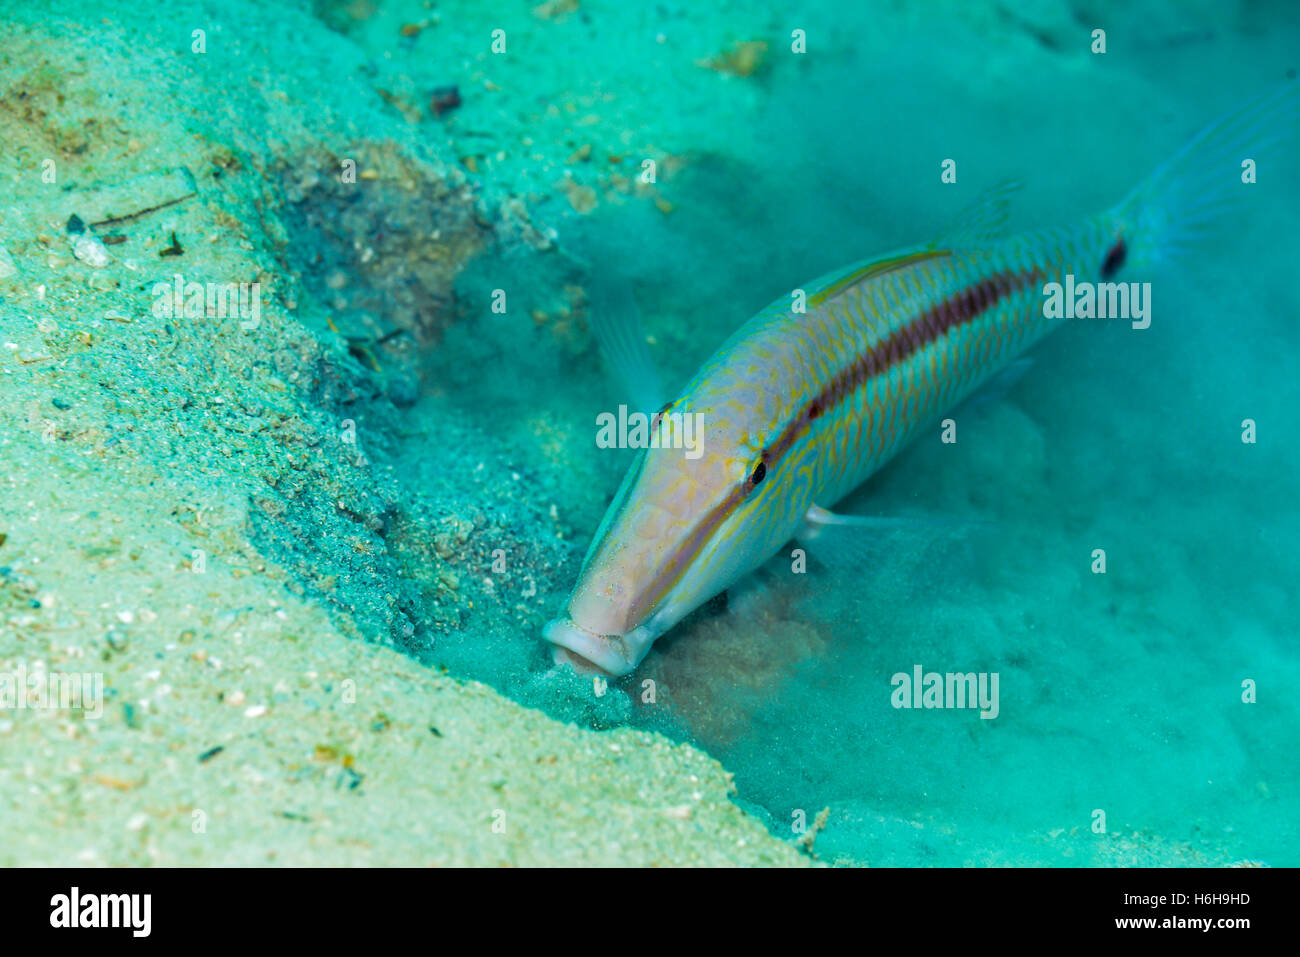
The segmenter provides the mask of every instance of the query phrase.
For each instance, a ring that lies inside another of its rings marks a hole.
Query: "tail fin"
[[[1126,243],[1128,264],[1145,266],[1175,258],[1213,229],[1215,223],[1243,194],[1243,161],[1248,158],[1262,164],[1264,157],[1280,156],[1279,146],[1295,134],[1300,116],[1300,82],[1289,82],[1212,122],[1134,189],[1112,212]],[[1264,166],[1263,175],[1274,175],[1272,166]]]

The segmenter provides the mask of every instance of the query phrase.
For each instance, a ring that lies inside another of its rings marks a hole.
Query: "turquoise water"
[[[596,701],[586,683],[539,676],[546,663],[525,634],[482,626],[440,641],[433,657],[562,715],[659,728],[702,745],[736,774],[739,798],[781,835],[830,808],[816,847],[825,859],[874,865],[1300,863],[1296,626],[1297,534],[1297,296],[1287,268],[1297,257],[1294,159],[1285,158],[1191,258],[1154,271],[1152,328],[1098,322],[1069,324],[1034,351],[1034,367],[951,447],[923,440],[900,455],[840,510],[969,518],[979,531],[948,542],[894,536],[855,567],[794,580],[780,562],[662,640],[620,695]],[[591,268],[554,265],[527,280],[541,290],[576,281],[606,305],[631,288],[665,380],[680,385],[738,323],[798,283],[854,260],[932,238],[974,194],[1009,177],[1024,181],[1012,228],[1067,223],[1110,205],[1204,123],[1294,73],[1298,15],[1284,5],[1152,6],[1142,15],[1109,5],[1093,16],[1109,30],[1105,55],[1087,51],[1093,19],[1076,6],[1035,7],[1042,32],[1008,14],[825,8],[771,15],[736,8],[737,37],[806,24],[813,51],[795,58],[776,46],[758,77],[722,79],[707,69],[648,80],[642,60],[654,17],[619,27],[628,69],[575,66],[578,79],[642,104],[647,125],[690,158],[665,186],[672,214],[631,202],[554,220],[561,244]],[[464,414],[528,447],[544,429],[552,448],[526,460],[542,495],[558,502],[574,548],[543,584],[557,613],[629,454],[596,450],[586,423],[621,399],[589,349],[565,352],[524,316],[470,318],[448,337],[454,351],[433,361],[455,386],[431,415]],[[890,676],[920,664],[927,670],[999,673],[1000,715],[988,721],[973,711],[892,708]],[[473,302],[506,264],[481,263],[461,288]],[[680,10],[665,19],[670,35],[715,29]],[[958,156],[958,184],[939,183],[939,159]],[[485,382],[473,357],[492,354],[502,375]],[[609,53],[595,30],[581,47],[599,64]],[[1258,422],[1258,442],[1242,443],[1242,421]],[[1090,569],[1095,548],[1107,552],[1106,574]],[[1257,703],[1242,702],[1244,681],[1258,686]],[[655,681],[656,703],[643,703],[644,680]]]
[[[297,480],[248,537],[287,573],[288,584],[369,638],[394,642],[419,660],[586,727],[644,727],[701,747],[735,775],[736,800],[783,839],[809,835],[820,860],[858,866],[1300,864],[1300,509],[1300,296],[1294,278],[1300,234],[1300,168],[1294,143],[1261,156],[1257,177],[1204,245],[1133,279],[1152,282],[1152,323],[1070,321],[1034,350],[1025,376],[963,418],[955,446],[923,435],[837,510],[920,520],[894,531],[863,533],[859,557],[794,576],[780,557],[664,635],[634,675],[605,684],[553,666],[539,629],[563,609],[586,549],[634,453],[596,447],[596,417],[628,399],[592,341],[592,316],[639,321],[662,382],[677,390],[736,327],[773,300],[836,267],[936,239],[984,190],[1018,179],[1009,231],[1075,223],[1112,205],[1207,122],[1288,80],[1300,66],[1300,7],[1280,0],[791,3],[568,0],[531,3],[287,0],[284,6],[329,26],[319,61],[376,93],[372,127],[331,128],[341,104],[304,100],[291,82],[243,82],[220,102],[184,102],[185,77],[249,70],[236,28],[212,31],[210,61],[158,60],[195,137],[237,128],[238,151],[204,145],[204,190],[240,189],[273,219],[276,296],[316,341],[344,341],[356,364],[336,369],[300,341],[255,343],[248,365],[276,366],[291,350],[317,365],[316,410],[332,430],[345,418],[358,427],[369,467]],[[967,708],[895,708],[894,676],[922,672],[997,674],[997,717]],[[364,200],[333,181],[339,155],[379,169]],[[433,160],[455,169],[472,197],[454,202]],[[294,129],[258,128],[256,118],[288,114]],[[56,140],[72,151],[81,126],[68,119]],[[185,144],[148,166],[193,162]],[[189,44],[189,13],[171,47]],[[42,69],[24,82],[57,89]]]

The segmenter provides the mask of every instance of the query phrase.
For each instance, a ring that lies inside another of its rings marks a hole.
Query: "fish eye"
[[[760,462],[755,468],[750,478],[750,482],[751,486],[756,486],[763,481],[767,471],[764,463]]]

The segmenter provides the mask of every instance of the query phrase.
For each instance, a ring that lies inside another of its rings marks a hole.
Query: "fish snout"
[[[554,619],[545,625],[542,632],[543,639],[552,645],[552,656],[556,665],[569,665],[581,673],[603,674],[618,677],[625,676],[633,671],[649,649],[654,639],[643,625],[626,635],[602,635],[582,627],[568,617]]]

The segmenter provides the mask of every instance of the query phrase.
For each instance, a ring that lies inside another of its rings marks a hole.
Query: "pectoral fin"
[[[1001,400],[1022,380],[1034,363],[1033,358],[1022,357],[1014,360],[980,387],[953,410],[953,416],[964,412],[984,409]]]
[[[906,516],[900,517],[841,514],[814,505],[806,514],[796,538],[819,563],[829,568],[863,567],[882,548],[898,548],[900,539],[918,551],[937,538],[955,539],[974,528],[991,527],[994,523],[977,519],[955,519],[944,516]]]

